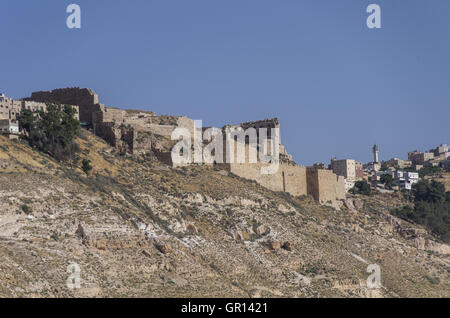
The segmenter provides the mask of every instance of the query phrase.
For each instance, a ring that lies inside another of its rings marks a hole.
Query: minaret
[[[373,155],[374,163],[379,163],[379,149],[377,145],[375,144],[372,149],[373,151]]]

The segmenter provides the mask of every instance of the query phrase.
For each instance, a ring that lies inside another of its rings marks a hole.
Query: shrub
[[[87,159],[83,159],[82,162],[82,170],[87,174],[85,175],[89,175],[89,174],[93,167],[91,165],[91,161]]]
[[[423,178],[423,177],[428,176],[430,176],[442,173],[443,171],[443,169],[439,167],[429,166],[430,167],[425,167],[419,170],[419,176]]]
[[[443,184],[435,181],[430,182],[423,180],[413,186],[414,207],[406,206],[392,211],[392,214],[401,218],[417,224],[420,224],[432,231],[436,235],[440,237],[444,241],[448,243],[450,242],[450,192],[445,193],[445,188]]]
[[[371,188],[367,181],[357,181],[355,184],[354,189],[353,187],[352,192],[356,194],[369,195],[371,194]]]
[[[384,174],[380,176],[380,179],[381,183],[385,184],[386,188],[391,189],[393,184],[393,177],[391,175],[387,174]]]
[[[70,106],[49,103],[46,111],[33,112],[27,109],[22,110],[18,118],[21,128],[26,134],[21,137],[26,140],[30,146],[50,155],[60,161],[72,158],[75,153],[79,152],[79,148],[74,142],[74,138],[80,127],[79,121],[74,118],[76,112],[74,108]]]
[[[21,206],[21,210],[26,214],[28,215],[32,213],[32,209],[27,205],[25,204]]]

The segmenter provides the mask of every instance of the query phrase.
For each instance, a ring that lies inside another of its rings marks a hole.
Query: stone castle
[[[171,150],[177,141],[171,140],[172,132],[177,128],[185,128],[194,136],[195,125],[194,120],[183,116],[159,116],[152,112],[133,110],[125,110],[105,106],[99,102],[98,95],[90,89],[76,87],[37,92],[32,93],[31,97],[22,99],[21,106],[35,103],[36,107],[45,107],[45,103],[52,102],[76,106],[79,111],[79,119],[83,127],[90,129],[98,136],[102,138],[118,151],[122,153],[129,153],[133,155],[144,155],[152,153],[162,162],[171,166],[175,166],[171,157]],[[338,206],[339,201],[345,199],[345,181],[343,176],[335,175],[333,171],[316,166],[308,167],[297,165],[286,151],[285,147],[279,141],[279,168],[275,174],[265,175],[261,174],[261,167],[265,165],[261,162],[251,163],[247,160],[243,163],[219,163],[221,168],[243,178],[250,179],[271,190],[290,193],[295,196],[309,195],[322,204],[328,204]],[[270,131],[281,126],[276,118],[259,121],[243,123],[238,125],[228,125],[224,127],[239,127],[245,130],[249,128],[266,128]],[[246,157],[249,152],[247,141],[244,141],[246,149]]]

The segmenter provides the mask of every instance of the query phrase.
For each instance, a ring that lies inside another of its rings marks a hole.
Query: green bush
[[[22,110],[18,118],[21,128],[26,133],[22,137],[27,141],[30,146],[50,155],[60,161],[70,159],[79,151],[78,146],[74,143],[74,139],[80,127],[79,121],[74,118],[76,111],[73,107],[66,105],[60,105],[51,103],[47,105],[47,111],[33,112],[27,109]]]
[[[387,189],[391,189],[393,184],[393,177],[391,175],[387,174],[384,174],[380,176],[380,179],[381,183],[385,184],[385,185]]]
[[[352,192],[356,194],[369,195],[371,194],[371,188],[367,181],[357,181],[355,184],[354,189],[353,187]]]
[[[419,170],[419,176],[423,178],[423,177],[428,176],[430,176],[442,173],[443,171],[443,169],[439,167],[429,166],[430,167],[425,167]]]
[[[32,209],[27,205],[25,204],[21,206],[21,210],[26,214],[28,215],[32,213]]]
[[[445,188],[442,183],[435,181],[430,182],[423,180],[413,186],[414,207],[406,206],[392,211],[393,215],[417,224],[420,224],[429,229],[436,235],[440,237],[444,242],[450,243],[450,192],[445,193]]]
[[[82,162],[82,170],[87,174],[85,175],[89,175],[89,174],[93,167],[91,165],[91,161],[87,159],[83,159]]]

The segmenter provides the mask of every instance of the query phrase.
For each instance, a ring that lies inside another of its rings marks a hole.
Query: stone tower
[[[377,145],[375,144],[372,149],[373,151],[373,162],[375,163],[379,163],[379,149]]]

